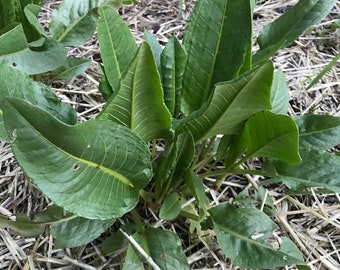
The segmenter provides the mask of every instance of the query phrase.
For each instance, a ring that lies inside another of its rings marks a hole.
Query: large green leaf
[[[225,255],[231,259],[233,263],[240,267],[256,269],[263,268],[271,268],[295,264],[305,265],[305,263],[298,258],[293,257],[282,251],[273,249],[269,243],[268,239],[277,227],[275,223],[265,214],[255,208],[249,207],[236,207],[230,204],[222,204],[213,208],[209,211],[213,222],[218,242]]]
[[[245,74],[237,79],[227,82],[217,84],[211,101],[207,108],[202,107],[202,109],[189,115],[186,119],[179,123],[178,131],[190,131],[196,142],[219,134],[234,134],[240,131],[245,120],[255,113],[264,110],[271,109],[270,100],[270,92],[273,74],[273,67],[271,63],[267,63],[261,67]]]
[[[116,96],[112,97],[108,102],[106,106],[98,118],[109,119],[123,125],[127,126],[141,137],[145,141],[155,138],[170,138],[171,116],[163,101],[163,93],[159,76],[150,46],[145,41],[140,48],[138,54],[131,65],[122,81],[121,86]]]
[[[305,30],[321,21],[330,11],[335,4],[337,0],[300,0],[294,7],[274,21],[263,28],[257,40],[260,46],[260,50],[254,55],[254,63],[258,64],[269,59],[277,50],[290,44],[302,34]]]
[[[248,119],[243,130],[239,146],[242,151],[246,148],[246,153],[244,159],[252,157],[271,157],[279,159],[291,165],[298,165],[301,161],[299,154],[298,140],[299,136],[297,127],[293,119],[288,116],[274,114],[268,111],[264,111],[256,114]]]
[[[66,58],[67,50],[59,43],[53,40],[46,40],[42,47],[31,49],[29,45],[25,48],[8,54],[4,54],[0,55],[0,63],[2,63],[20,70],[28,74],[37,74],[42,73],[53,70],[60,66],[65,62]],[[15,39],[10,42],[15,42]]]
[[[285,77],[283,71],[279,69],[279,70],[274,73],[273,81],[272,85],[271,94],[271,100],[272,108],[271,112],[278,114],[281,114],[286,115],[288,111],[289,103],[289,95]]]
[[[339,179],[340,171],[340,156],[335,155],[327,152],[315,150],[300,149],[300,154],[302,158],[303,162],[297,166],[291,166],[279,161],[274,161],[273,163],[276,169],[278,179],[284,182],[289,188],[297,190],[306,188],[307,187],[318,187],[327,189],[339,193],[340,191],[340,183]]]
[[[99,10],[100,18],[98,22],[98,36],[101,52],[101,56],[103,61],[106,77],[115,93],[119,89],[120,83],[123,73],[127,70],[137,51],[138,47],[127,25],[116,11],[108,7],[101,7]]]
[[[95,30],[98,16],[96,8],[98,7],[98,0],[88,0],[78,1],[68,0],[64,0],[60,6],[53,12],[51,21],[50,30],[52,37],[66,46],[77,46],[81,45],[91,38]]]
[[[138,201],[138,194],[140,189],[145,187],[152,175],[152,169],[149,150],[146,144],[127,128],[110,121],[94,120],[74,126],[65,125],[45,111],[22,100],[7,98],[4,104],[3,110],[6,129],[11,139],[11,147],[18,162],[24,171],[42,191],[47,196],[58,205],[79,216],[91,219],[107,219],[124,214],[134,208]]]
[[[177,270],[179,269],[184,270],[189,269],[188,263],[182,249],[181,242],[177,235],[175,233],[155,228],[147,227],[143,233],[144,234],[138,233],[134,234],[133,237],[143,249],[153,260],[162,270]],[[130,244],[125,261],[123,269],[126,270],[141,270],[145,269],[142,262],[145,262],[145,258],[139,254],[137,250]]]
[[[215,84],[222,81],[226,81],[234,78],[238,76],[241,69],[245,71],[250,69],[250,66],[245,67],[245,62],[249,62],[249,47],[251,47],[252,27],[252,19],[251,4],[249,0],[240,0],[236,1],[224,0],[202,0],[197,2],[193,11],[183,42],[183,44],[188,54],[188,60],[183,81],[183,112],[187,114],[198,109],[210,96]]]
[[[8,26],[7,27],[7,31],[1,35],[0,36],[0,57],[7,54],[11,54],[25,49],[27,48],[28,44],[22,25],[23,24],[14,23]]]
[[[340,117],[336,117],[327,115],[304,115],[294,117],[299,129],[300,136],[299,140],[300,148],[312,149],[321,150],[327,150],[339,144],[340,144]]]
[[[0,140],[8,141],[9,139],[5,130],[2,114],[3,103],[5,97],[9,97],[20,98],[40,107],[52,114],[61,121],[67,124],[73,125],[77,123],[77,113],[72,107],[60,101],[60,100],[48,86],[34,81],[25,74],[15,69],[0,64],[0,136]]]
[[[177,38],[174,35],[169,41],[161,54],[160,62],[161,60],[162,78],[162,82],[164,93],[164,97],[165,103],[173,116],[177,117],[180,111],[181,104],[182,90],[182,83],[184,70],[186,65],[187,55],[183,47]]]

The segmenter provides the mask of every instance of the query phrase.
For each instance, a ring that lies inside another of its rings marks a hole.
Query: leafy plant
[[[313,185],[337,193],[340,189],[338,181],[340,158],[327,150],[339,143],[340,118],[329,116],[307,115],[294,118],[287,115],[288,97],[283,72],[275,71],[269,59],[279,49],[290,44],[306,29],[324,18],[336,1],[327,0],[301,1],[278,19],[264,28],[258,37],[259,51],[252,55],[252,17],[255,1],[199,0],[196,4],[182,43],[174,36],[163,48],[151,33],[145,31],[145,41],[138,47],[126,25],[112,7],[91,2],[86,9],[86,19],[79,21],[88,36],[93,32],[96,13],[93,9],[98,8],[99,19],[97,25],[101,53],[103,78],[100,89],[108,103],[95,119],[79,124],[75,123],[75,110],[59,102],[47,87],[32,80],[22,73],[4,65],[0,65],[2,76],[0,83],[1,139],[8,141],[18,162],[26,174],[41,191],[55,203],[31,221],[18,215],[15,221],[1,216],[0,224],[25,235],[41,234],[46,226],[50,226],[58,247],[73,247],[91,241],[115,222],[116,231],[102,244],[102,250],[107,254],[117,249],[126,248],[126,257],[123,269],[144,269],[145,262],[157,269],[189,269],[179,237],[172,232],[145,226],[138,212],[138,202],[148,205],[159,211],[160,218],[171,220],[186,219],[192,233],[200,235],[213,233],[225,255],[242,268],[270,268],[295,264],[301,269],[309,269],[291,240],[284,238],[279,249],[273,248],[268,241],[277,227],[266,214],[257,207],[256,200],[243,199],[242,194],[232,203],[225,197],[225,203],[212,207],[204,186],[204,177],[215,176],[215,189],[220,187],[226,176],[234,174],[255,174],[267,177],[269,181],[282,182],[297,192]],[[51,23],[51,32],[58,41],[67,44],[80,41],[73,38],[72,29],[62,29],[63,21]],[[70,1],[64,1],[66,18],[74,18],[82,9],[71,6]],[[244,162],[254,158],[265,160],[261,169],[245,168]],[[133,222],[121,223],[127,216],[131,216]],[[274,206],[268,200],[265,206],[274,211]],[[183,207],[188,197],[194,198]],[[55,16],[62,19],[60,9]]]

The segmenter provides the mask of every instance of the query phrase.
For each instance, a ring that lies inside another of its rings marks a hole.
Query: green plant
[[[116,231],[103,243],[102,248],[106,254],[122,247],[126,249],[126,257],[123,269],[144,269],[142,263],[146,262],[156,269],[189,269],[179,237],[172,232],[145,226],[138,212],[137,202],[155,207],[162,219],[184,218],[189,222],[191,232],[200,235],[213,231],[222,250],[238,266],[248,268],[270,268],[294,264],[300,269],[308,269],[300,253],[289,238],[282,238],[280,249],[274,249],[267,241],[277,226],[266,213],[276,214],[270,198],[264,200],[265,211],[259,210],[258,205],[263,199],[264,188],[260,187],[254,198],[248,198],[245,190],[231,204],[228,197],[223,204],[212,207],[203,183],[204,177],[215,176],[215,189],[220,187],[226,176],[234,174],[255,174],[267,177],[267,182],[282,182],[293,190],[300,191],[312,185],[330,191],[339,192],[339,156],[326,151],[339,143],[340,118],[330,116],[309,115],[292,118],[287,115],[288,97],[285,79],[281,71],[275,72],[269,58],[279,49],[290,44],[306,29],[327,15],[336,1],[300,0],[298,4],[278,19],[263,29],[258,38],[260,49],[252,55],[252,17],[255,1],[200,0],[196,4],[182,44],[173,36],[163,49],[151,33],[145,31],[145,41],[138,48],[129,30],[115,10],[108,6],[99,6],[98,35],[103,63],[101,67],[103,74],[100,89],[108,103],[96,119],[79,124],[75,123],[75,111],[58,100],[46,86],[33,81],[20,72],[4,65],[0,65],[0,72],[5,75],[0,80],[0,107],[3,113],[1,138],[9,141],[16,159],[26,174],[42,192],[55,203],[30,221],[27,217],[18,215],[15,220],[0,216],[0,224],[25,235],[38,235],[49,225],[58,247],[73,247],[89,242],[114,224]],[[244,168],[244,162],[254,158],[265,160],[260,168]],[[193,198],[191,203],[181,208],[187,197]],[[160,141],[164,144],[159,154]],[[223,169],[218,169],[218,164],[223,164]]]

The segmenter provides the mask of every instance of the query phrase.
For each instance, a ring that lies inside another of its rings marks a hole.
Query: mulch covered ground
[[[287,48],[281,50],[273,58],[276,68],[282,69],[287,79],[291,99],[289,111],[291,115],[297,115],[310,113],[340,116],[340,66],[339,62],[314,86],[306,91],[309,82],[340,52],[340,31],[332,28],[340,13],[340,0],[337,4],[327,18],[307,31],[302,37]],[[268,190],[268,195],[272,197],[280,214],[276,220],[280,228],[276,233],[278,237],[288,235],[297,245],[304,255],[309,265],[314,269],[340,269],[340,194],[317,194],[317,190],[311,188],[306,195],[288,195],[285,186],[275,185]],[[25,238],[17,235],[6,229],[0,229],[0,269],[120,269],[121,259],[119,252],[104,257],[100,249],[101,238],[85,246],[69,249],[54,249],[54,239],[47,233],[37,238]],[[180,6],[178,0],[141,0],[139,5],[127,5],[120,8],[120,13],[133,32],[137,42],[142,42],[144,27],[154,32],[161,43],[165,43],[173,34],[181,38],[195,0],[185,0],[185,6]],[[15,161],[8,144],[0,142],[0,214],[11,216],[21,212],[30,216],[43,210],[50,202],[26,178]],[[88,43],[77,48],[70,48],[70,55],[92,58],[91,68],[84,74],[68,81],[54,81],[51,85],[63,101],[71,104],[78,110],[80,122],[92,118],[100,111],[104,103],[98,90],[100,75],[97,66],[99,51],[95,35]],[[205,238],[194,239],[186,237],[183,244],[191,269],[239,269],[225,259],[212,238],[209,246]],[[259,0],[255,10],[254,32],[256,36],[261,28],[297,2],[296,0]],[[211,196],[217,201],[226,194],[237,194],[247,186],[252,193],[259,179],[248,175],[243,177],[237,176],[226,179],[220,191],[210,190]],[[185,224],[160,224],[152,210],[148,209],[148,222],[166,227],[181,235],[189,234]],[[52,11],[61,1],[46,1],[41,16],[41,22],[48,26]],[[207,183],[212,179],[206,179]]]

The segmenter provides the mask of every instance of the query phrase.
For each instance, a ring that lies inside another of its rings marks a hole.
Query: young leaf
[[[272,85],[271,94],[271,100],[272,108],[271,112],[275,113],[276,114],[281,114],[286,115],[288,111],[289,103],[289,98],[288,89],[285,78],[284,73],[280,69],[274,73],[273,81]]]
[[[168,197],[166,197],[161,206],[159,216],[162,219],[168,220],[175,219],[179,214],[181,210],[181,204],[179,195],[177,192],[173,192],[175,193],[171,193]]]
[[[215,84],[222,81],[227,81],[236,77],[240,74],[240,70],[246,71],[250,69],[250,66],[245,67],[245,62],[249,62],[249,47],[251,47],[252,27],[252,22],[251,5],[249,0],[228,1],[224,0],[202,0],[197,2],[191,16],[183,42],[183,44],[188,54],[188,60],[183,80],[183,105],[182,110],[186,115],[200,108],[203,103],[207,101],[210,97]]]
[[[256,65],[268,60],[277,50],[290,44],[300,36],[305,30],[321,21],[329,12],[335,4],[337,0],[300,0],[296,5],[273,22],[265,26],[262,30],[257,40],[260,47],[260,50],[254,55],[253,62]]]
[[[53,73],[57,78],[62,79],[70,79],[79,75],[86,71],[90,64],[90,60],[85,58],[67,58],[64,64],[60,67],[54,70]]]
[[[159,72],[162,78],[161,65],[161,54],[163,50],[162,46],[160,44],[154,35],[151,33],[146,29],[144,31],[144,40],[149,44],[154,55],[155,61]]]
[[[0,64],[0,113],[2,111],[5,97],[11,97],[24,99],[29,102],[40,107],[54,115],[59,120],[67,124],[73,125],[77,123],[77,116],[76,112],[73,108],[62,102],[60,100],[48,86],[34,81],[25,74],[15,69]],[[10,141],[5,130],[2,113],[0,114],[0,140]]]
[[[98,17],[96,8],[98,7],[98,0],[86,0],[82,1],[64,0],[58,8],[54,10],[51,21],[50,30],[52,37],[66,46],[77,46],[81,45],[91,38],[96,28],[97,19]]]
[[[167,106],[171,114],[175,117],[177,117],[180,111],[181,104],[182,88],[182,82],[184,70],[186,65],[187,55],[183,47],[180,43],[177,38],[173,36],[169,41],[161,54],[161,56],[162,82],[164,93],[164,99]]]
[[[128,127],[137,134],[145,141],[155,138],[171,138],[171,116],[163,101],[163,94],[160,79],[150,46],[145,41],[141,46],[136,57],[131,65],[122,81],[121,86],[116,96],[112,97],[112,99],[108,101],[106,106],[98,117],[101,119],[108,119]]]
[[[301,161],[298,150],[298,130],[294,121],[288,116],[274,114],[268,111],[263,111],[254,115],[248,119],[243,130],[240,142],[242,144],[241,149],[247,148],[246,154],[244,159],[252,157],[271,157],[279,159],[291,165],[298,165]]]
[[[299,139],[300,148],[322,150],[327,150],[339,144],[340,144],[340,117],[336,117],[327,115],[305,115],[293,117],[299,129],[300,136]]]
[[[225,255],[232,260],[235,265],[246,268],[272,268],[293,264],[306,265],[303,261],[279,250],[273,249],[267,241],[277,226],[267,215],[253,207],[243,207],[237,208],[230,204],[222,204],[213,208],[209,211],[213,222],[218,242]]]
[[[153,260],[162,270],[177,270],[179,269],[184,270],[189,269],[188,263],[182,249],[181,242],[177,235],[172,232],[163,230],[156,228],[149,227],[145,229],[144,234],[138,233],[134,234],[133,237],[143,249]],[[135,248],[130,244],[125,261],[123,268],[125,270],[130,270],[145,269],[143,266],[143,262],[145,262],[145,258],[141,256]]]
[[[138,201],[138,194],[140,189],[145,187],[151,178],[152,172],[149,149],[137,136],[124,126],[118,125],[110,121],[88,121],[76,126],[69,126],[62,123],[45,111],[22,100],[7,98],[3,107],[5,127],[11,140],[11,147],[16,158],[23,170],[32,180],[42,192],[58,205],[79,216],[91,219],[109,219],[116,216],[120,216],[134,208]]]
[[[138,47],[127,25],[116,11],[108,7],[99,7],[99,13],[100,17],[98,23],[98,36],[100,48],[106,76],[114,92],[117,91],[120,85],[120,81],[124,73],[128,68],[136,54]]]
[[[190,131],[196,142],[219,134],[234,134],[240,131],[245,120],[255,113],[264,110],[271,109],[270,100],[270,92],[273,74],[273,67],[271,63],[267,63],[259,68],[247,73],[240,77],[232,81],[217,84],[211,101],[206,109],[202,107],[203,112],[199,111],[193,113],[183,120],[179,122],[179,126],[175,127],[178,132],[185,131]]]
[[[279,161],[273,161],[277,174],[277,178],[285,183],[289,188],[297,190],[303,189],[307,187],[318,187],[327,189],[339,193],[340,189],[339,174],[340,176],[340,156],[322,151],[314,150],[300,149],[300,154],[303,162],[297,166],[291,166]]]

